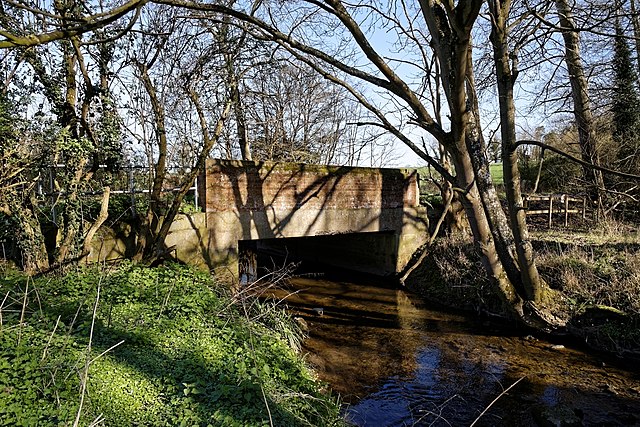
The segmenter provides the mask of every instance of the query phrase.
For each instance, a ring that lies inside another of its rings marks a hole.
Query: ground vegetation
[[[248,295],[232,297],[227,286],[214,282],[210,275],[176,264],[166,264],[155,269],[124,262],[120,265],[68,269],[65,274],[56,273],[34,279],[14,270],[3,267],[0,278],[0,342],[0,424],[20,426],[47,425],[223,425],[227,426],[304,425],[342,425],[337,399],[320,391],[322,386],[304,364],[291,345],[301,339],[301,332],[281,308]]]

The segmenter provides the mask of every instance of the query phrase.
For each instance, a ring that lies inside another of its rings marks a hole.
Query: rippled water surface
[[[307,322],[310,337],[304,342],[308,360],[334,391],[342,396],[349,421],[359,426],[470,425],[487,409],[476,425],[492,426],[501,425],[640,425],[640,369],[623,369],[580,351],[551,344],[471,317],[430,309],[414,296],[394,288],[295,277],[291,282],[291,289],[279,291],[279,298],[289,291],[287,303],[293,312]],[[516,385],[506,393],[501,393],[517,381]]]

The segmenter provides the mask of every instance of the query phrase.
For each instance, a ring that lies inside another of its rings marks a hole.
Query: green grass
[[[80,411],[80,425],[88,425],[95,420],[103,420],[103,425],[187,426],[265,426],[272,420],[275,425],[338,425],[342,423],[337,401],[319,392],[321,386],[287,343],[287,327],[292,324],[282,309],[250,299],[245,306],[233,300],[224,288],[215,284],[210,276],[177,264],[148,268],[128,263],[108,272],[91,268],[79,269],[64,276],[50,276],[31,281],[19,273],[5,272],[0,278],[1,321],[0,340],[0,425],[33,426],[71,425]],[[81,410],[82,382],[86,375],[87,381]]]
[[[490,173],[492,177],[493,183],[496,185],[504,185],[502,164],[500,163],[498,164],[491,164],[490,167]]]
[[[501,163],[490,164],[490,171],[494,184],[503,184],[503,172]],[[417,168],[417,170],[421,178],[425,178],[429,177],[429,168],[425,166]]]

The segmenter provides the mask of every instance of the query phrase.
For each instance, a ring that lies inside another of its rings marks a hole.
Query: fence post
[[[549,209],[548,224],[548,228],[551,228],[552,224],[553,205],[553,196],[552,193],[549,197]]]
[[[129,188],[131,204],[131,209],[132,217],[136,217],[137,214],[135,206],[135,185],[134,178],[133,167],[129,167],[129,172],[128,176],[129,180]]]
[[[582,216],[583,220],[586,220],[586,197],[583,197],[583,203]]]
[[[194,182],[194,203],[197,210],[199,206],[199,201],[198,182],[198,176],[196,176]]]
[[[566,194],[563,195],[564,199],[564,226],[567,227],[568,225],[568,216],[569,200],[569,196]]]

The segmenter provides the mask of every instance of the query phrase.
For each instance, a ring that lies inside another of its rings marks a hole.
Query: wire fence
[[[137,199],[141,196],[148,198],[152,190],[154,175],[154,170],[146,166],[125,166],[114,172],[109,172],[110,195],[123,195],[128,196],[131,210],[134,215]],[[59,198],[65,194],[65,190],[57,188],[56,179],[60,172],[66,165],[62,164],[49,167],[41,174],[36,186],[36,194],[42,199],[48,199],[52,205],[51,213],[53,222],[56,222],[57,216],[55,207]],[[186,167],[168,167],[162,194],[169,194],[178,192],[191,169]],[[86,182],[83,190],[78,193],[82,196],[93,198],[103,195],[106,179],[99,175],[106,175],[106,166],[101,166],[96,173],[96,178]],[[199,180],[197,176],[192,186],[188,189],[187,198],[194,206],[196,210],[202,209],[201,198],[198,190]]]

